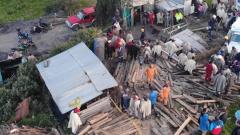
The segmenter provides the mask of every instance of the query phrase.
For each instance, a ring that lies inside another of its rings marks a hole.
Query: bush
[[[17,101],[13,100],[13,97],[11,95],[11,91],[3,87],[1,88],[0,89],[0,114],[1,118],[0,116],[0,123],[2,123],[9,120],[14,113],[13,110],[15,110],[17,103]]]
[[[240,109],[240,101],[239,99],[236,103],[232,104],[228,107],[228,118],[229,118],[225,124],[224,127],[223,134],[221,135],[230,135],[235,126],[235,120],[236,120],[235,116],[235,112]]]
[[[39,113],[35,114],[31,114],[33,115],[31,117],[22,119],[19,123],[21,125],[28,125],[42,127],[53,127],[57,124],[55,119],[53,115],[48,113]]]

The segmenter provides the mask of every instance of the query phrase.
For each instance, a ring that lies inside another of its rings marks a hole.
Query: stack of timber
[[[60,135],[60,134],[57,129],[53,128],[44,128],[36,127],[24,126],[18,127],[17,125],[13,124],[9,125],[1,125],[0,128],[0,134],[3,135],[47,135],[45,134],[50,135]]]
[[[88,119],[97,114],[103,112],[107,112],[111,110],[112,110],[110,98],[108,97],[104,97],[106,98],[103,98],[87,106],[87,109],[86,109],[82,111],[81,110],[81,114],[80,117],[82,122],[85,123]]]
[[[154,120],[159,125],[150,129],[155,134],[169,135],[190,134],[195,132],[198,128],[198,119],[203,108],[208,108],[210,118],[213,118],[218,115],[222,108],[219,106],[223,105],[227,106],[234,102],[237,102],[238,96],[228,95],[230,94],[219,97],[214,95],[213,86],[208,84],[204,80],[204,70],[202,69],[203,65],[197,65],[197,69],[194,75],[186,74],[186,72],[181,71],[177,68],[176,64],[168,60],[159,57],[155,63],[158,73],[150,84],[154,87],[161,93],[162,86],[164,85],[167,80],[169,80],[171,85],[171,91],[168,105],[164,106],[162,103],[158,102],[155,111],[159,117],[154,118]],[[150,88],[143,87],[146,83],[145,69],[149,66],[145,64],[141,66],[140,65],[137,60],[133,60],[125,63],[119,63],[115,71],[114,75],[117,81],[121,84],[127,83],[133,85],[128,85],[131,93],[131,91],[138,94],[140,98],[146,95],[150,92]],[[240,86],[236,84],[232,84],[229,89],[232,90],[239,91]]]
[[[123,114],[114,109],[109,112],[101,113],[100,113],[88,119],[84,127],[81,128],[78,134],[79,135],[131,135],[137,133],[136,122],[136,121],[131,118],[130,118],[125,114]]]

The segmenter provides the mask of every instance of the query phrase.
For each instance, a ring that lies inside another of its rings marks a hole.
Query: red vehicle
[[[80,11],[79,11],[77,15],[75,15],[68,17],[68,18],[65,22],[67,26],[74,30],[78,30],[80,28],[87,27],[91,26],[95,24],[95,6],[91,7],[85,8]]]

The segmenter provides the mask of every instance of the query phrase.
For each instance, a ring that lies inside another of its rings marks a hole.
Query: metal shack
[[[81,42],[75,46],[59,54],[41,62],[36,64],[37,68],[40,73],[42,78],[51,94],[54,101],[57,105],[62,114],[68,112],[74,108],[71,103],[78,99],[80,100],[80,104],[82,105],[99,96],[102,95],[104,90],[114,87],[118,85],[116,81],[101,62],[85,44],[85,43]]]

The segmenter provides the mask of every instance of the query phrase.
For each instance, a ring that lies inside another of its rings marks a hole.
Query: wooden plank
[[[163,135],[155,128],[151,128],[151,131],[156,135]]]
[[[186,108],[186,109],[195,114],[197,113],[197,109],[196,111],[193,107],[190,106],[186,103],[180,99],[175,99],[176,101]]]
[[[85,135],[91,128],[90,124],[89,126],[88,124],[83,130],[78,133],[78,135]]]
[[[191,121],[191,117],[188,117],[178,129],[175,133],[174,135],[180,135],[180,134],[187,124]]]
[[[197,104],[208,103],[214,103],[218,101],[214,100],[197,100],[196,104],[197,102]]]
[[[183,94],[184,97],[190,101],[194,103],[198,102],[196,101],[198,100],[193,97],[189,95]]]
[[[179,126],[168,116],[159,109],[157,108],[155,108],[158,113],[159,111],[160,115],[162,115],[174,128],[175,126],[175,128]]]
[[[102,113],[100,114],[96,117],[94,117],[87,121],[91,124],[91,125],[103,119],[109,115],[108,113]]]

